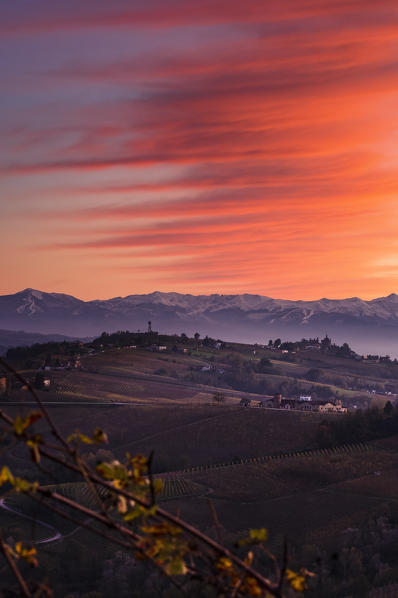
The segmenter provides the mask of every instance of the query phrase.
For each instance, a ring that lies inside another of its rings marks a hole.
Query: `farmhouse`
[[[318,404],[319,403],[317,410],[321,413],[345,413],[347,412],[347,408],[342,406],[342,402],[338,400],[337,399],[335,403],[329,402],[323,402],[319,401]]]
[[[167,351],[168,347],[166,346],[159,345],[154,344],[152,345],[151,345],[146,349],[154,352],[160,352]]]
[[[261,408],[272,408],[273,406],[273,399],[271,398],[267,398],[257,402],[259,403],[256,405]]]
[[[275,395],[274,398],[268,401],[264,401],[261,403],[266,403],[264,406],[284,409],[288,409],[311,412],[328,413],[347,413],[347,408],[342,406],[342,403],[339,399],[334,402],[317,400],[311,400],[311,397],[304,399],[306,400],[291,398],[282,398],[281,395]],[[275,397],[281,397],[280,400]]]

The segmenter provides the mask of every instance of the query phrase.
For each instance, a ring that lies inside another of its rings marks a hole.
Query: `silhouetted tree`
[[[387,401],[384,407],[383,412],[385,416],[390,417],[393,413],[394,409],[392,404],[391,401]]]
[[[224,393],[220,392],[215,392],[213,396],[213,401],[218,404],[221,404],[225,402],[225,397]]]

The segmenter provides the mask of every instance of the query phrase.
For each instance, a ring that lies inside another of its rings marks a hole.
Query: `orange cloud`
[[[7,151],[0,163],[14,205],[7,204],[7,222],[25,223],[27,234],[8,238],[19,269],[28,248],[38,260],[44,253],[53,271],[58,260],[82,260],[88,274],[102,267],[104,280],[111,276],[114,294],[151,290],[159,283],[179,291],[235,289],[300,296],[359,294],[358,288],[366,296],[390,292],[396,278],[392,268],[383,268],[381,277],[375,274],[384,256],[392,254],[391,244],[395,234],[397,177],[398,19],[393,1],[372,2],[284,0],[265,9],[262,0],[187,3],[180,0],[166,1],[98,3],[69,3],[57,8],[42,0],[37,11],[17,19],[11,7],[5,20],[10,32],[30,41],[40,32],[62,31],[62,43],[73,44],[73,35],[102,36],[110,42],[111,56],[88,52],[46,61],[37,72],[37,87],[43,81],[45,90],[25,91],[26,112],[11,113],[17,123],[3,128]],[[123,38],[126,47],[119,47],[113,28],[119,27],[119,36],[141,27],[146,32],[139,52]],[[78,295],[85,275],[70,268],[65,288]],[[103,295],[109,285],[95,274],[91,292]],[[38,285],[51,290],[51,279],[40,273]],[[135,273],[133,290],[125,272]]]

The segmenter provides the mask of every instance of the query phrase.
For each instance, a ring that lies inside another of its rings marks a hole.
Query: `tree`
[[[271,554],[270,561],[272,565],[268,578],[256,569],[256,546],[261,548],[268,538],[265,528],[251,530],[239,543],[240,548],[249,551],[242,559],[220,543],[203,533],[179,517],[159,507],[155,499],[162,489],[162,480],[153,478],[152,469],[152,456],[127,455],[124,462],[113,459],[99,462],[94,470],[80,450],[83,445],[99,446],[107,442],[107,433],[97,428],[90,437],[76,430],[69,438],[64,438],[31,385],[0,357],[0,364],[27,387],[39,409],[24,416],[12,417],[0,410],[0,418],[10,441],[5,447],[17,445],[29,453],[40,480],[18,477],[6,463],[0,470],[0,485],[37,503],[43,508],[56,514],[122,549],[128,555],[150,563],[185,595],[191,595],[190,589],[192,582],[201,583],[205,592],[213,588],[217,595],[233,596],[237,598],[266,597],[283,598],[286,585],[299,592],[304,591],[309,573],[305,570],[296,573],[287,567],[287,549],[285,543],[283,560],[280,566]],[[27,598],[51,596],[50,588],[36,576],[26,580],[25,562],[36,568],[41,558],[35,546],[19,541],[14,546],[0,534],[0,553],[9,569],[19,590],[15,591],[10,581],[2,575],[0,595],[23,596]],[[79,499],[64,495],[46,479],[49,464],[71,473],[85,485],[95,507],[80,503]],[[44,422],[38,431],[35,427],[37,420]]]
[[[225,402],[225,397],[224,393],[220,392],[215,392],[213,396],[213,401],[217,404],[221,404]]]
[[[239,404],[244,407],[250,407],[251,401],[251,399],[243,397],[241,399]]]
[[[37,372],[34,383],[35,388],[40,389],[44,389],[45,376],[43,372]]]
[[[260,373],[263,373],[268,372],[273,369],[273,365],[271,361],[268,359],[264,357],[263,357],[258,364],[257,368]]]
[[[385,404],[383,410],[384,415],[387,417],[391,417],[393,413],[394,409],[392,404],[390,400],[388,400]]]
[[[312,368],[306,373],[305,378],[307,379],[316,382],[321,380],[323,375],[323,373],[321,369],[317,368]]]
[[[196,350],[198,350],[198,343],[200,336],[200,335],[197,331],[194,335],[194,338],[196,342]]]

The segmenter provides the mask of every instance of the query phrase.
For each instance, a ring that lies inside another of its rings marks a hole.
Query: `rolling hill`
[[[47,293],[31,289],[26,289],[15,294],[0,296],[0,328],[47,334],[52,333],[82,336],[93,336],[105,331],[146,329],[148,319],[152,321],[154,328],[164,333],[178,333],[185,332],[190,335],[197,331],[203,336],[207,334],[229,340],[264,343],[268,338],[279,337],[283,340],[290,340],[313,336],[322,336],[327,332],[339,343],[346,341],[358,352],[398,355],[398,295],[394,294],[368,301],[356,297],[340,300],[322,299],[314,301],[295,301],[274,299],[258,295],[198,295],[154,292],[146,295],[132,295],[104,300],[82,301],[72,296],[58,293]]]

